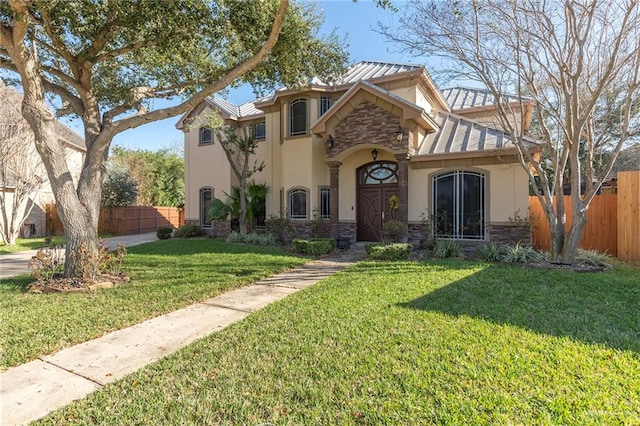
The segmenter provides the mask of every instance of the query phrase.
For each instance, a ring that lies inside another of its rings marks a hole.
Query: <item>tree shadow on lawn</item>
[[[637,274],[630,270],[589,273],[579,273],[567,271],[556,271],[498,265],[493,265],[472,275],[417,298],[400,306],[407,308],[428,311],[436,311],[455,316],[468,316],[500,324],[513,325],[541,333],[604,345],[615,349],[628,350],[640,353],[640,285]]]

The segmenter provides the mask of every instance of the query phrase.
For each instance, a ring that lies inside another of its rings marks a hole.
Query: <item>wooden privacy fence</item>
[[[117,236],[124,235],[129,235],[153,232],[161,227],[170,227],[178,228],[184,224],[184,210],[179,208],[171,207],[143,206],[132,206],[128,207],[105,207],[101,208],[98,230],[99,234],[109,234]],[[54,204],[49,204],[46,209],[47,215],[47,235],[60,235],[64,234],[64,228],[58,216]]]
[[[604,194],[595,196],[587,211],[587,223],[585,227],[579,244],[579,248],[596,250],[616,256],[623,260],[640,260],[640,171],[618,172],[617,194]],[[542,250],[550,250],[551,244],[551,233],[542,207],[537,197],[532,196],[529,201],[530,215],[532,226],[532,241],[534,248]],[[571,217],[572,213],[569,195],[564,197],[567,219],[567,231],[571,225]]]

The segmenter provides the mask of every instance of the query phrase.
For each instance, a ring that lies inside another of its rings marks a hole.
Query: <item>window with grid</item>
[[[307,100],[299,98],[299,99],[292,100],[289,104],[289,136],[305,135],[307,132]]]
[[[433,194],[434,232],[436,237],[458,239],[471,239],[480,240],[485,238],[485,175],[482,173],[466,171],[453,171],[433,176]]]
[[[320,219],[330,219],[330,187],[320,187]]]
[[[289,191],[288,193],[289,215],[290,219],[307,219],[307,197],[308,193],[306,189],[297,188]]]

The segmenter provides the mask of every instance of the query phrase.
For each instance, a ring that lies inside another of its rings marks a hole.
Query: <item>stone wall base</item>
[[[516,225],[514,224],[489,224],[488,229],[489,237],[489,241],[501,245],[514,245],[518,243],[525,246],[530,246],[532,241],[531,238],[531,229],[529,224]]]

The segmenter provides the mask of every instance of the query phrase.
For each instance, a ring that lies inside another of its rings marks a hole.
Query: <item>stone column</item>
[[[338,161],[327,162],[330,172],[330,225],[331,235],[334,239],[339,237],[339,170],[342,163]]]
[[[408,179],[409,161],[406,154],[399,154],[395,156],[398,164],[398,179],[399,201],[398,220],[405,223],[408,223]]]

